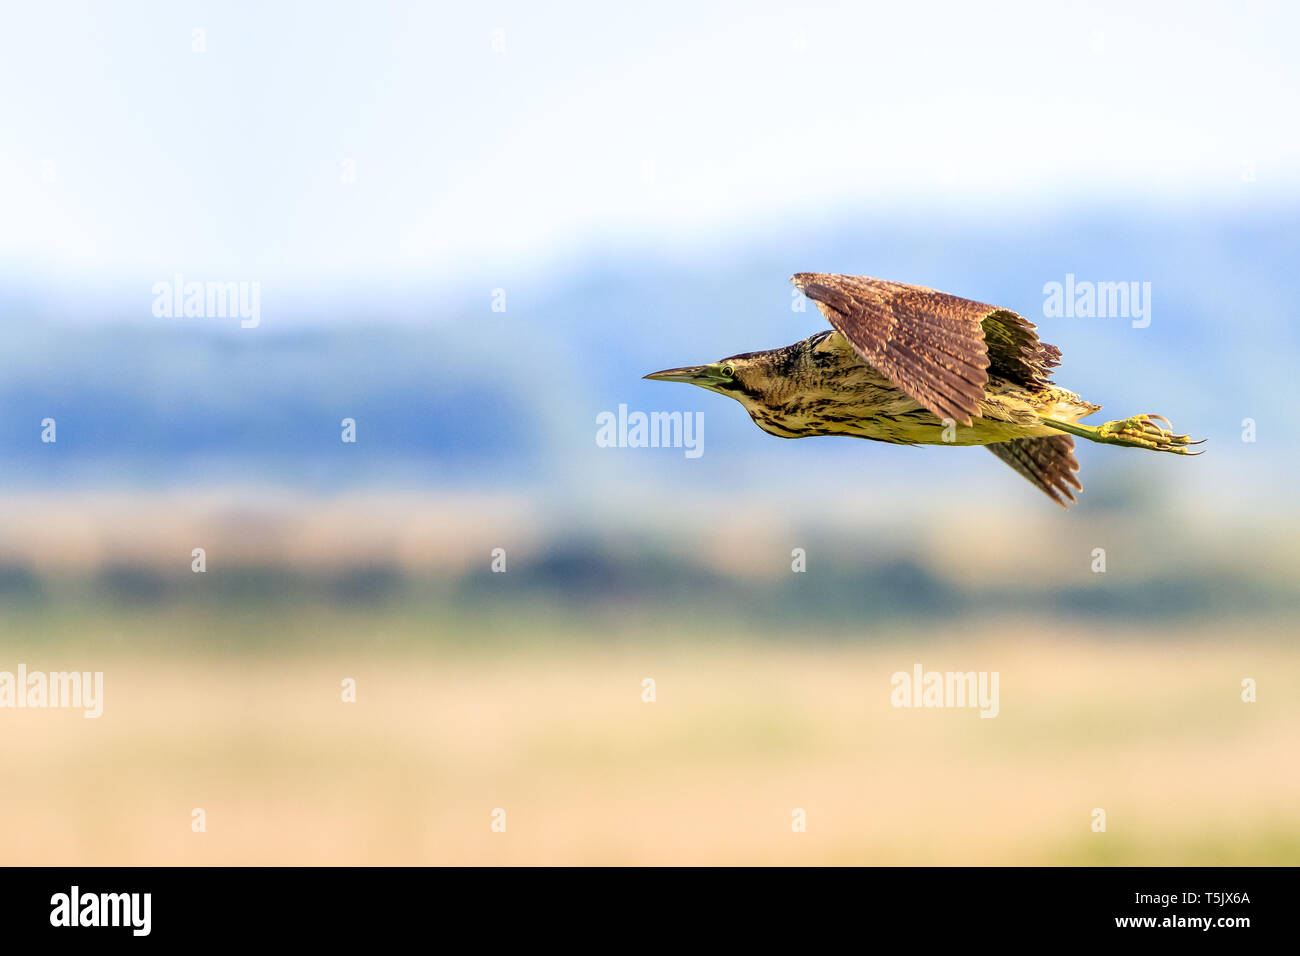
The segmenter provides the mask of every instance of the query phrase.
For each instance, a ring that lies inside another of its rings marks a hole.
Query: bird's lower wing
[[[1082,485],[1074,474],[1080,469],[1073,453],[1074,441],[1068,434],[1038,438],[1027,438],[987,445],[988,450],[1009,465],[1063,507],[1076,500],[1073,491],[1082,491]]]

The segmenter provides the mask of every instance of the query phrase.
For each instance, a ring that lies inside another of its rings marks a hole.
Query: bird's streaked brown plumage
[[[1025,386],[1048,385],[1051,370],[1059,364],[1060,349],[1040,342],[1034,325],[1013,312],[922,287],[870,278],[818,273],[798,273],[791,281],[815,302],[832,325],[842,333],[867,362],[941,419],[947,417],[969,427],[978,412],[991,373]]]
[[[669,369],[646,378],[686,382],[729,396],[743,404],[760,429],[782,438],[841,435],[899,444],[983,444],[1064,508],[1081,488],[1072,435],[1097,442],[1191,455],[1189,438],[1161,427],[1162,416],[1144,415],[1092,427],[1077,422],[1100,408],[1050,381],[1060,359],[1060,350],[1039,340],[1035,325],[1012,311],[918,286],[871,278],[822,273],[798,273],[790,280],[813,301],[834,328],[783,348],[738,354],[709,365]]]
[[[986,445],[988,450],[1023,476],[1064,508],[1076,501],[1073,491],[1082,491],[1082,485],[1075,474],[1080,468],[1073,454],[1074,440],[1068,434],[1040,438],[1026,438]]]

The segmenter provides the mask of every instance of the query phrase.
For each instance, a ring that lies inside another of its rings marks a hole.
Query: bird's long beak
[[[713,381],[713,377],[710,373],[711,366],[702,366],[682,367],[655,372],[644,376],[647,380],[674,382],[681,382],[703,386],[709,384]]]

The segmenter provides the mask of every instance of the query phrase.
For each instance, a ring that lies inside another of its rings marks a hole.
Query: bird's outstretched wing
[[[1033,325],[1013,312],[922,287],[864,277],[800,272],[790,280],[809,297],[870,365],[933,413],[969,427],[978,410],[990,373],[1031,387],[1047,383],[1050,370],[1059,362],[1059,349],[1039,342]]]
[[[1082,491],[1082,485],[1074,474],[1080,469],[1073,453],[1074,441],[1068,434],[1048,437],[1019,439],[985,446],[991,452],[1018,472],[1063,507],[1075,501],[1074,491]]]
[[[981,323],[990,360],[989,373],[1029,387],[1050,385],[1051,370],[1059,366],[1061,352],[1056,346],[1040,342],[1035,325],[1017,314],[1006,309],[998,309],[985,316]]]

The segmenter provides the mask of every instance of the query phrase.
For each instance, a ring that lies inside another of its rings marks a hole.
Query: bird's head
[[[731,397],[748,408],[766,401],[774,382],[771,352],[756,352],[732,356],[710,364],[670,369],[652,373],[643,377],[648,380],[687,383]]]

